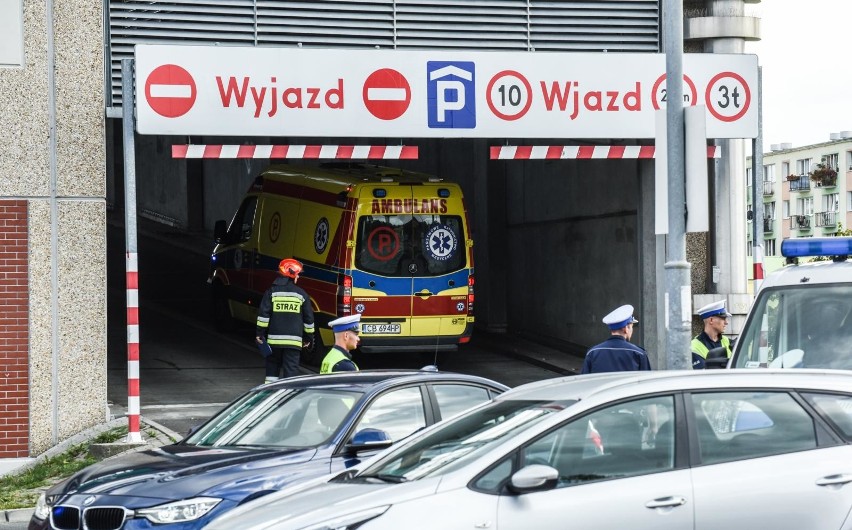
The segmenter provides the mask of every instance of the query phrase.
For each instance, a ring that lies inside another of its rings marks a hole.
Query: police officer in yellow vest
[[[358,345],[359,341],[360,314],[353,315],[339,318],[330,322],[329,325],[333,330],[335,338],[335,343],[321,363],[320,374],[326,374],[334,372],[353,371],[359,370],[356,364],[352,361],[350,351],[354,350]]]
[[[723,335],[731,315],[725,308],[725,299],[705,305],[696,311],[704,323],[704,330],[691,341],[691,349],[693,361],[693,369],[704,369],[708,353],[712,348],[724,347],[727,359],[731,357],[732,353],[730,341],[727,337]]]

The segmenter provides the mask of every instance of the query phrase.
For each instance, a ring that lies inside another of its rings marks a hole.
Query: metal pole
[[[764,179],[763,170],[763,147],[762,124],[762,67],[758,67],[757,101],[758,119],[758,133],[752,144],[752,168],[753,184],[752,191],[753,231],[752,242],[753,250],[752,254],[753,260],[753,295],[757,293],[764,278],[763,261],[763,235],[764,213],[762,200]],[[771,217],[768,222],[772,222]]]
[[[142,443],[140,429],[139,329],[138,280],[136,193],[134,119],[134,59],[122,59],[122,117],[125,185],[126,275],[127,305],[128,386],[128,433],[126,441],[130,443]]]
[[[685,138],[683,100],[683,0],[663,0],[664,50],[666,55],[667,123],[668,219],[666,275],[666,298],[667,340],[666,370],[691,369],[690,339],[691,325],[691,304],[690,263],[686,261],[685,214]]]

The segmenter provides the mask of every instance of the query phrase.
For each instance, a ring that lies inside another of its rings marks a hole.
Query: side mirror
[[[719,347],[710,349],[705,360],[705,369],[722,369],[726,368],[729,360],[724,347]]]
[[[217,243],[222,243],[226,237],[227,231],[227,225],[225,220],[216,220],[214,226],[214,241]]]
[[[533,464],[524,467],[513,474],[508,484],[508,488],[511,492],[520,494],[553,489],[557,484],[559,476],[559,472],[554,468],[549,466],[537,464]]]
[[[350,453],[357,453],[362,451],[383,449],[392,445],[393,441],[389,435],[383,430],[372,428],[366,428],[357,432],[346,446],[346,450]]]

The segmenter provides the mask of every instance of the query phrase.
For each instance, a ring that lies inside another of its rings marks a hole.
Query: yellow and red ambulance
[[[318,326],[312,351],[321,356],[334,340],[327,323],[332,319],[357,313],[361,314],[361,351],[449,351],[470,340],[474,316],[474,287],[473,246],[464,198],[459,186],[427,175],[373,165],[336,163],[317,167],[271,166],[255,179],[230,223],[216,221],[214,232],[216,244],[211,257],[211,283],[215,321],[219,327],[229,327],[236,319],[254,323],[259,300],[276,276],[279,260],[291,256],[305,264],[298,283],[310,295]]]

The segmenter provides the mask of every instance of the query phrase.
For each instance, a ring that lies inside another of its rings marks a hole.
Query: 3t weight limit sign
[[[496,117],[508,121],[513,121],[521,118],[528,112],[532,103],[532,89],[528,80],[520,73],[510,70],[505,70],[494,75],[488,84],[486,91],[486,97],[489,108]]]
[[[721,72],[715,76],[708,82],[705,92],[705,102],[708,110],[717,119],[724,122],[734,122],[745,115],[751,103],[751,92],[748,84],[742,76],[733,72]]]

